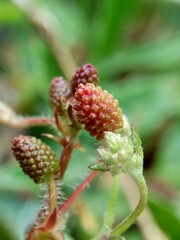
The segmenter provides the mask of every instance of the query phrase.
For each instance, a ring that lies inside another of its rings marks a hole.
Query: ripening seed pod
[[[117,129],[122,128],[123,125],[122,112],[121,108],[118,105],[118,101],[114,99],[112,95],[98,86],[94,86],[91,82],[84,85],[80,83],[72,101],[72,107],[75,111],[75,116],[76,114],[77,119],[80,123],[85,125],[85,129],[93,136],[95,136],[98,141],[104,137],[104,132],[109,131],[113,132]]]
[[[72,91],[74,94],[77,89],[80,83],[84,84],[89,83],[93,83],[95,86],[98,85],[99,81],[98,73],[96,68],[91,64],[85,64],[78,68],[75,74],[72,78],[71,87],[72,87]]]
[[[25,174],[26,174],[31,178],[33,179],[35,183],[41,183],[47,181],[48,181],[49,177],[53,175],[58,169],[58,161],[55,155],[55,154],[50,147],[41,141],[41,140],[31,136],[27,136],[19,135],[21,136],[14,137],[12,141],[12,147],[13,153],[16,159],[19,163]]]
[[[62,77],[54,77],[52,80],[49,91],[49,95],[50,103],[51,103],[53,107],[57,108],[61,113],[64,110],[65,106],[70,95],[70,87],[68,82]]]

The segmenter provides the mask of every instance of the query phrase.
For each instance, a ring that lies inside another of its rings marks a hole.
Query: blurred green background
[[[144,150],[144,173],[148,185],[150,198],[148,206],[153,217],[153,222],[165,235],[164,239],[180,240],[180,234],[180,0],[174,0],[110,0],[11,0],[0,0],[0,100],[5,102],[19,114],[26,116],[35,115],[52,115],[48,99],[48,90],[51,79],[55,76],[65,75],[65,77],[70,79],[76,68],[84,63],[91,63],[96,66],[99,72],[102,87],[112,93],[119,101],[124,112],[137,129],[142,139]],[[20,131],[0,126],[0,240],[23,240],[24,231],[34,218],[39,205],[39,188],[26,176],[22,172],[11,153],[11,138],[19,133],[34,135],[49,143],[59,156],[59,146],[41,136],[41,133],[53,133],[52,129],[41,127]],[[66,231],[73,239],[82,240],[90,239],[100,228],[111,188],[108,176],[102,174],[82,196],[77,205],[79,213],[71,216]],[[75,151],[65,178],[65,183],[63,187],[66,196],[72,192],[74,182],[78,185],[83,177],[89,172],[87,167],[92,160],[96,158],[96,141],[83,131],[81,135],[81,142],[86,152]],[[141,228],[136,223],[123,235],[129,240],[155,239],[153,235],[148,238],[144,236]],[[129,210],[129,206],[124,192],[120,189],[119,200],[117,206],[117,220],[126,216]]]

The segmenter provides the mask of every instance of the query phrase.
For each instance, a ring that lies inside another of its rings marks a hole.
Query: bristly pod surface
[[[97,70],[92,64],[88,63],[89,64],[84,64],[80,67],[78,68],[76,72],[72,78],[71,85],[72,91],[74,94],[77,89],[80,83],[84,84],[89,83],[93,83],[95,86],[98,85],[99,81],[99,78]]]
[[[33,179],[35,183],[42,183],[49,180],[48,179],[57,171],[59,167],[58,161],[55,155],[55,154],[50,147],[41,141],[41,140],[31,136],[27,136],[19,135],[21,136],[14,137],[12,141],[12,147],[13,153],[16,159],[19,163],[25,174],[26,174],[31,178]]]
[[[72,102],[72,107],[75,111],[76,116],[78,121],[82,124],[84,124],[85,128],[92,136],[96,136],[96,139],[99,140],[103,139],[105,131],[109,131],[113,132],[117,129],[122,128],[123,125],[122,112],[121,108],[118,105],[118,100],[114,99],[112,95],[98,86],[94,86],[91,82],[86,84],[79,84],[78,88],[74,95]]]

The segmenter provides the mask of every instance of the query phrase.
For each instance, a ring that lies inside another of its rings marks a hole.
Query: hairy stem
[[[76,189],[68,198],[63,204],[63,205],[60,206],[57,211],[58,213],[58,215],[62,215],[70,206],[75,200],[84,190],[95,178],[98,175],[99,171],[92,171],[88,177],[79,185]]]
[[[148,193],[146,183],[142,174],[138,174],[133,176],[137,183],[139,188],[140,194],[140,199],[138,204],[134,211],[121,222],[115,227],[112,230],[111,235],[112,237],[121,235],[124,231],[125,231],[134,223],[137,218],[141,213],[144,209],[146,205],[148,198]]]
[[[49,216],[50,216],[56,207],[57,203],[57,187],[54,179],[52,178],[50,182],[49,183],[48,187],[49,203]]]
[[[56,223],[56,214],[57,198],[57,190],[56,183],[53,177],[49,180],[48,185],[48,198],[46,195],[45,197],[43,205],[41,209],[40,209],[34,224],[31,227],[28,231],[26,235],[26,240],[36,240],[41,239],[40,236],[42,234],[49,231],[49,230],[53,229]],[[48,207],[48,214],[46,217],[44,207]]]

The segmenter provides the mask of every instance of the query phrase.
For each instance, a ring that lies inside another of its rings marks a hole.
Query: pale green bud
[[[91,169],[103,171],[107,171],[111,172],[112,175],[116,175],[122,172],[129,173],[131,174],[136,173],[136,174],[142,172],[143,168],[143,153],[141,145],[141,141],[139,137],[132,126],[129,125],[130,129],[126,131],[127,135],[122,136],[119,132],[105,132],[104,140],[102,141],[102,145],[97,149],[99,156],[103,163],[101,164],[92,164],[90,167]]]

